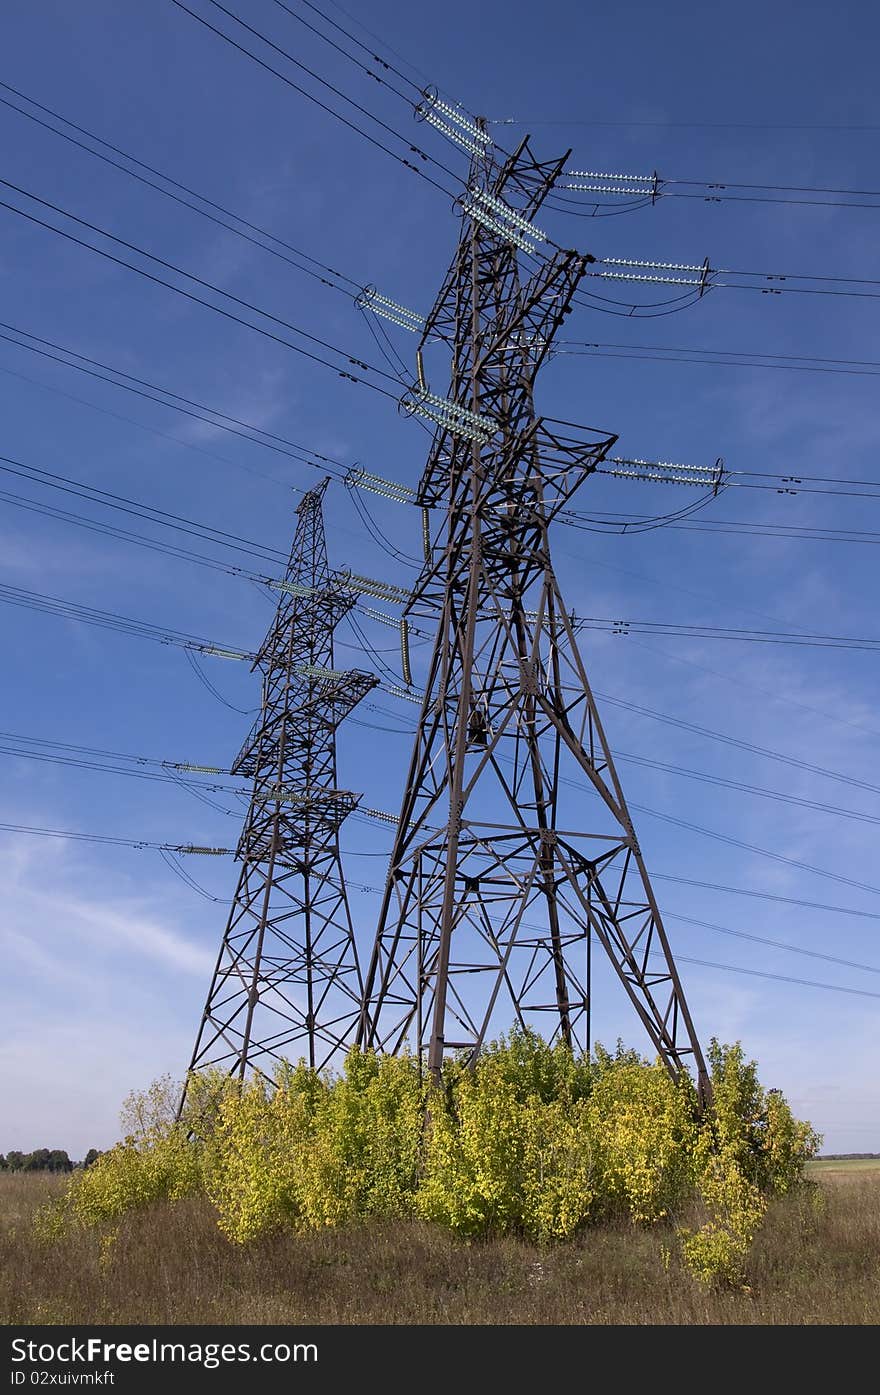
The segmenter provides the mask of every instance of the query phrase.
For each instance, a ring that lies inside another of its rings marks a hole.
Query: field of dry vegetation
[[[735,1291],[708,1289],[680,1269],[665,1229],[599,1225],[567,1243],[545,1248],[511,1239],[467,1243],[438,1228],[413,1222],[369,1225],[305,1235],[282,1234],[240,1247],[223,1238],[208,1205],[200,1201],[168,1202],[129,1216],[109,1243],[93,1232],[81,1232],[47,1247],[32,1234],[33,1211],[64,1183],[48,1174],[0,1175],[0,1320],[4,1323],[250,1323],[703,1324],[736,1323],[805,1324],[880,1324],[880,1166],[819,1163],[809,1169],[818,1185],[772,1203],[749,1261],[746,1286]]]

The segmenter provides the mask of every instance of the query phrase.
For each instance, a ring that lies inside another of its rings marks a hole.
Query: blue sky
[[[430,8],[367,0],[357,18],[425,76],[476,112],[535,124],[491,127],[505,143],[530,128],[542,157],[573,149],[573,167],[755,183],[873,188],[877,132],[800,128],[880,125],[875,76],[880,19],[867,3],[811,4],[742,5],[723,23],[698,3],[596,7],[501,0]],[[221,42],[166,0],[139,6],[33,0],[7,9],[0,80],[352,276],[423,312],[430,306],[456,240],[457,220],[445,197]],[[739,1039],[837,1151],[880,1150],[879,999],[704,968],[694,958],[880,994],[880,975],[786,952],[689,924],[684,916],[877,967],[878,892],[840,882],[878,883],[873,825],[620,763],[630,801],[823,869],[824,877],[636,812],[636,828],[652,871],[867,912],[856,916],[656,882],[700,1034]],[[3,957],[0,1150],[59,1145],[75,1154],[113,1140],[121,1097],[188,1059],[225,913],[187,888],[153,853],[1,832]],[[427,438],[386,399],[0,209],[3,320],[345,461],[415,484]],[[619,433],[623,455],[866,480],[876,478],[876,393],[868,376],[559,355],[541,374],[539,409]],[[317,482],[315,470],[0,342],[2,454],[288,550],[299,488]],[[554,560],[570,606],[584,615],[875,635],[874,547],[667,528],[624,537],[558,530]],[[200,685],[180,650],[1,604],[3,732],[222,767],[239,748],[259,693],[245,666],[215,662],[208,673],[229,707]],[[879,783],[875,653],[591,634],[583,646],[597,690],[867,782]],[[353,303],[0,106],[3,177],[374,363],[378,352]],[[249,648],[262,636],[272,610],[250,583],[0,502],[0,581]],[[670,199],[618,218],[593,220],[548,211],[541,221],[558,242],[597,254],[819,275],[877,277],[876,213],[856,209]],[[564,331],[569,339],[875,359],[875,301],[716,290],[689,311],[642,323],[577,309]],[[173,786],[0,756],[0,821],[166,841],[229,845],[237,822]],[[619,750],[877,816],[876,795],[608,705],[605,726]],[[240,13],[464,176],[467,161],[268,0],[240,0]],[[880,517],[870,500],[730,490],[700,517],[876,530]],[[350,725],[341,739],[341,779],[377,807],[396,808],[407,738]],[[368,537],[346,491],[334,484],[325,498],[332,561],[400,581],[408,574]],[[684,504],[683,492],[596,478],[575,501],[581,510],[656,513]],[[608,973],[597,968],[593,1019],[599,1040],[644,1043]],[[346,832],[350,877],[370,884],[380,878],[387,832],[353,821]],[[419,550],[416,523],[402,507],[376,502],[375,517],[403,550]],[[107,520],[106,512],[5,475],[0,489]],[[187,865],[214,896],[231,894],[235,871],[228,859]],[[369,946],[377,900],[355,897],[363,946]],[[339,662],[364,665],[354,634],[340,628]],[[413,340],[391,331],[408,362]],[[191,7],[216,20],[208,0]]]

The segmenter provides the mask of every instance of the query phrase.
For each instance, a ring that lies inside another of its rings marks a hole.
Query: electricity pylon
[[[252,777],[252,796],[236,853],[241,869],[189,1070],[216,1067],[242,1078],[251,1070],[269,1077],[278,1060],[302,1058],[319,1070],[350,1046],[362,999],[362,981],[339,847],[339,828],[362,796],[336,787],[336,728],[378,680],[367,672],[334,670],[333,630],[355,603],[357,595],[329,570],[322,511],[326,480],[301,500],[294,540],[275,618],[253,664],[263,675],[261,712],[232,766],[232,773]]]
[[[404,405],[434,423],[435,433],[416,502],[440,515],[406,613],[434,620],[436,635],[365,990],[358,1041],[387,1052],[414,1046],[436,1076],[450,1049],[477,1056],[490,1031],[513,1020],[583,1050],[589,1047],[589,953],[594,941],[605,951],[654,1046],[674,1077],[692,1063],[703,1099],[710,1091],[703,1056],[551,557],[548,526],[618,438],[536,416],[532,386],[591,257],[551,248],[527,280],[521,278],[518,251],[533,257],[546,238],[531,221],[565,164],[536,162],[527,141],[500,167],[481,136],[462,206],[462,231],[455,257],[425,327],[418,356],[419,380]],[[451,355],[451,382],[446,398],[428,391],[421,354],[440,339]]]

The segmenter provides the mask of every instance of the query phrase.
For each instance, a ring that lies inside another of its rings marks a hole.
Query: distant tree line
[[[824,1153],[816,1156],[821,1160],[880,1160],[880,1153],[844,1153],[832,1154]]]
[[[73,1162],[65,1150],[40,1148],[28,1153],[13,1150],[4,1155],[0,1153],[0,1172],[26,1172],[45,1171],[65,1173],[73,1170],[77,1167],[89,1167],[100,1155],[100,1151],[92,1147],[81,1162]]]

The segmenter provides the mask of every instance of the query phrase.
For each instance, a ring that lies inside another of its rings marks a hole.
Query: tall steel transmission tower
[[[692,1063],[704,1099],[709,1089],[703,1057],[576,638],[552,565],[548,526],[618,438],[536,415],[533,386],[590,258],[550,248],[547,257],[534,257],[546,239],[532,221],[565,162],[536,162],[526,140],[502,167],[494,162],[488,140],[476,137],[469,190],[462,200],[462,238],[420,341],[419,377],[406,406],[435,423],[433,442],[419,487],[418,503],[439,515],[407,613],[434,621],[436,634],[365,990],[358,1041],[392,1052],[410,1042],[436,1075],[448,1050],[478,1054],[490,1031],[513,1020],[583,1049],[589,1045],[589,953],[594,942],[604,950],[656,1049],[674,1076]],[[439,339],[451,353],[451,385],[445,398],[428,391],[421,359]],[[518,252],[538,264],[527,280],[521,276]]]
[[[262,709],[231,770],[252,779],[252,797],[236,853],[241,869],[189,1069],[216,1067],[243,1078],[250,1069],[268,1076],[277,1060],[303,1057],[318,1070],[350,1044],[362,1001],[362,981],[339,847],[339,828],[362,796],[336,787],[336,733],[339,725],[378,680],[367,672],[334,670],[334,629],[356,602],[356,594],[329,571],[322,511],[327,480],[304,496],[298,508],[298,522],[275,618],[253,664],[263,673]]]

